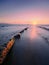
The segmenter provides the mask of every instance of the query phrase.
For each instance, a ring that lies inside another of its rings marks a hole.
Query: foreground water
[[[49,31],[38,27],[39,26],[29,26],[29,29],[25,31],[24,32],[21,36],[22,37],[18,40],[16,40],[13,47],[7,56],[7,57],[4,62],[3,65],[49,65]],[[21,27],[21,29],[19,29],[19,32],[20,30],[24,28],[25,27]],[[10,30],[12,29],[12,33],[13,31],[12,27]],[[18,30],[15,27],[14,29]],[[44,27],[46,27],[45,25]],[[14,31],[15,31],[16,30],[14,30]],[[10,31],[9,31],[9,32],[10,32]]]

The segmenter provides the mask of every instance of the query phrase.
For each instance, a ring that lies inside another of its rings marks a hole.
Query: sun
[[[37,25],[37,22],[35,21],[34,20],[33,25]]]
[[[37,25],[38,24],[38,20],[39,19],[35,18],[33,19],[32,20],[32,25]]]
[[[37,21],[33,21],[32,23],[33,25],[37,25]]]

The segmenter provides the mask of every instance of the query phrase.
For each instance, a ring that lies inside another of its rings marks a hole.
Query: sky
[[[15,24],[33,24],[35,22],[38,24],[49,24],[49,0],[0,0],[0,23],[4,23]]]

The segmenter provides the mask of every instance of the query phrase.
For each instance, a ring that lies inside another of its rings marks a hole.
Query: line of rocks
[[[5,43],[5,44],[0,46],[0,64],[2,64],[8,53],[12,47],[16,39],[20,39],[21,35],[24,31],[28,29],[28,27],[26,28],[21,31],[11,39],[7,42],[9,43]]]

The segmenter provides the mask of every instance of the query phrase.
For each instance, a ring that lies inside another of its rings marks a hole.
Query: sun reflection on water
[[[37,30],[36,26],[32,26],[31,29],[30,36],[31,40],[36,38],[37,36],[37,31],[35,30]]]

